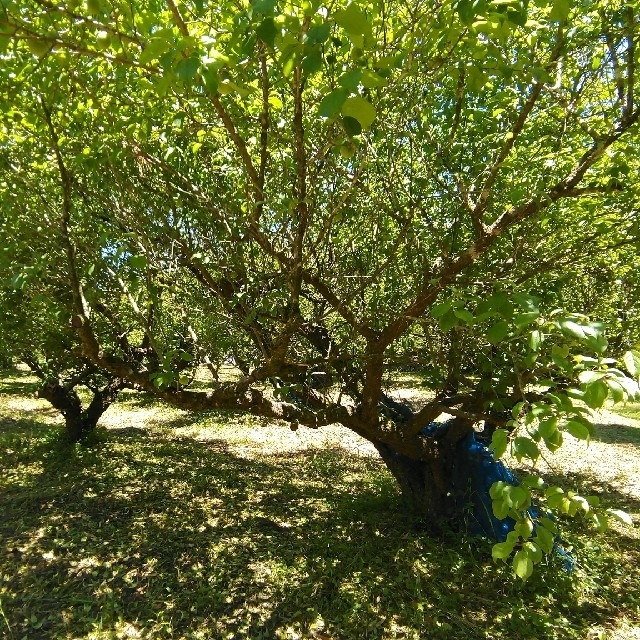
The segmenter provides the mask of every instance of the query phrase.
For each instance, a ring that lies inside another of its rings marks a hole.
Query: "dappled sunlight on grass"
[[[352,454],[363,443],[342,438],[340,428],[320,431],[289,429],[252,418],[210,413],[199,418],[151,404],[138,408],[128,398],[110,409],[126,428],[103,430],[90,446],[63,444],[36,412],[28,430],[3,404],[0,455],[2,508],[0,515],[0,634],[12,638],[258,638],[377,639],[398,638],[471,639],[588,638],[593,630],[612,630],[618,620],[632,620],[639,614],[637,539],[612,536],[597,541],[589,535],[577,535],[578,570],[569,576],[554,557],[524,585],[512,577],[507,566],[491,562],[490,546],[480,540],[456,537],[430,538],[402,510],[395,484],[376,456]],[[157,411],[144,429],[135,428],[137,411]]]
[[[640,402],[628,402],[624,403],[615,405],[615,412],[619,415],[625,418],[636,420],[640,420]]]
[[[565,443],[556,454],[545,453],[544,459],[537,465],[552,481],[557,482],[569,490],[573,490],[583,495],[596,494],[603,500],[607,507],[626,510],[632,517],[636,525],[640,524],[640,442],[635,443],[640,434],[640,424],[604,411],[599,413],[595,435],[589,444],[565,434]],[[610,526],[617,532],[640,543],[640,527],[632,528],[613,519]],[[517,465],[513,459],[510,464]]]

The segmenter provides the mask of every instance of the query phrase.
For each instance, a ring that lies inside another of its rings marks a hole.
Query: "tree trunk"
[[[421,520],[426,528],[435,533],[447,528],[458,529],[464,521],[465,495],[464,484],[458,476],[456,468],[456,446],[472,429],[472,425],[463,419],[454,419],[444,434],[440,436],[423,435],[420,437],[433,437],[437,445],[435,452],[429,459],[414,459],[398,452],[388,445],[380,443],[374,444],[387,467],[399,484],[404,499],[412,513]]]
[[[84,410],[79,397],[74,388],[68,389],[57,381],[45,382],[37,395],[46,399],[63,415],[65,422],[65,433],[68,440],[74,443],[84,439],[94,431],[101,416],[116,398],[118,394],[125,386],[124,382],[119,379],[113,379],[102,389],[94,391],[93,397],[88,407]]]

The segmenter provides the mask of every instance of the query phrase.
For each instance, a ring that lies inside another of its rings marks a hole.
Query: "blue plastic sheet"
[[[509,532],[513,530],[516,522],[511,518],[499,519],[493,514],[492,501],[489,492],[491,487],[495,482],[500,481],[516,486],[520,483],[517,478],[500,460],[496,460],[488,447],[477,439],[475,432],[471,432],[458,443],[452,476],[451,496],[456,506],[464,510],[466,530],[475,535],[483,535],[498,542],[505,541]],[[436,439],[446,434],[450,423],[430,423],[422,430],[422,434]],[[567,553],[557,541],[554,549],[562,559],[568,572],[573,569],[574,561],[571,555]],[[539,514],[533,505],[528,511],[534,522]]]
[[[510,470],[501,461],[495,460],[489,448],[478,440],[473,431],[458,443],[452,476],[451,496],[456,505],[464,509],[466,529],[472,534],[483,535],[500,542],[504,541],[516,523],[510,518],[499,520],[494,516],[489,491],[494,482],[501,481],[514,485],[520,484],[518,480]],[[423,429],[422,434],[436,439],[445,435],[449,427],[449,423],[432,423]]]

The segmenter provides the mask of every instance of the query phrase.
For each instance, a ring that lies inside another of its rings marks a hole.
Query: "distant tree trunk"
[[[455,418],[444,436],[434,438],[438,445],[434,454],[428,459],[417,460],[396,451],[388,445],[380,443],[374,444],[385,464],[399,484],[403,497],[413,514],[420,518],[429,530],[436,532],[444,528],[457,528],[463,521],[464,500],[459,480],[456,476],[456,446],[473,428],[469,422]]]
[[[116,398],[118,394],[126,385],[121,379],[113,379],[104,388],[93,391],[93,397],[87,408],[83,409],[81,401],[75,389],[65,387],[57,381],[51,381],[44,383],[37,395],[47,400],[64,416],[66,437],[71,442],[77,442],[85,438],[94,431],[100,418]]]

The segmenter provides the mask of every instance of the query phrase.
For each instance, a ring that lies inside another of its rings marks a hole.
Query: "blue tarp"
[[[509,532],[513,530],[515,522],[512,518],[499,519],[493,514],[492,501],[489,492],[492,485],[496,482],[501,481],[516,486],[520,483],[517,478],[500,460],[496,460],[487,446],[477,439],[475,432],[471,432],[458,443],[452,476],[454,484],[451,489],[452,498],[464,511],[467,531],[476,535],[483,535],[498,542],[504,542]],[[446,423],[431,423],[422,430],[422,434],[436,439],[446,434],[450,424]],[[574,563],[573,557],[556,542],[555,549],[562,559],[568,572],[572,570]],[[534,521],[539,515],[535,507],[530,507],[528,511]]]
[[[464,508],[467,529],[471,534],[483,535],[500,542],[506,540],[507,534],[513,529],[515,522],[510,518],[499,520],[494,516],[489,491],[494,482],[501,481],[514,485],[520,484],[518,480],[510,470],[501,461],[495,460],[489,448],[477,439],[474,431],[458,442],[452,476],[455,484],[452,488],[452,498],[457,503],[464,501],[460,506]],[[445,435],[449,427],[449,422],[443,423],[432,423],[423,429],[422,434],[436,439]]]

